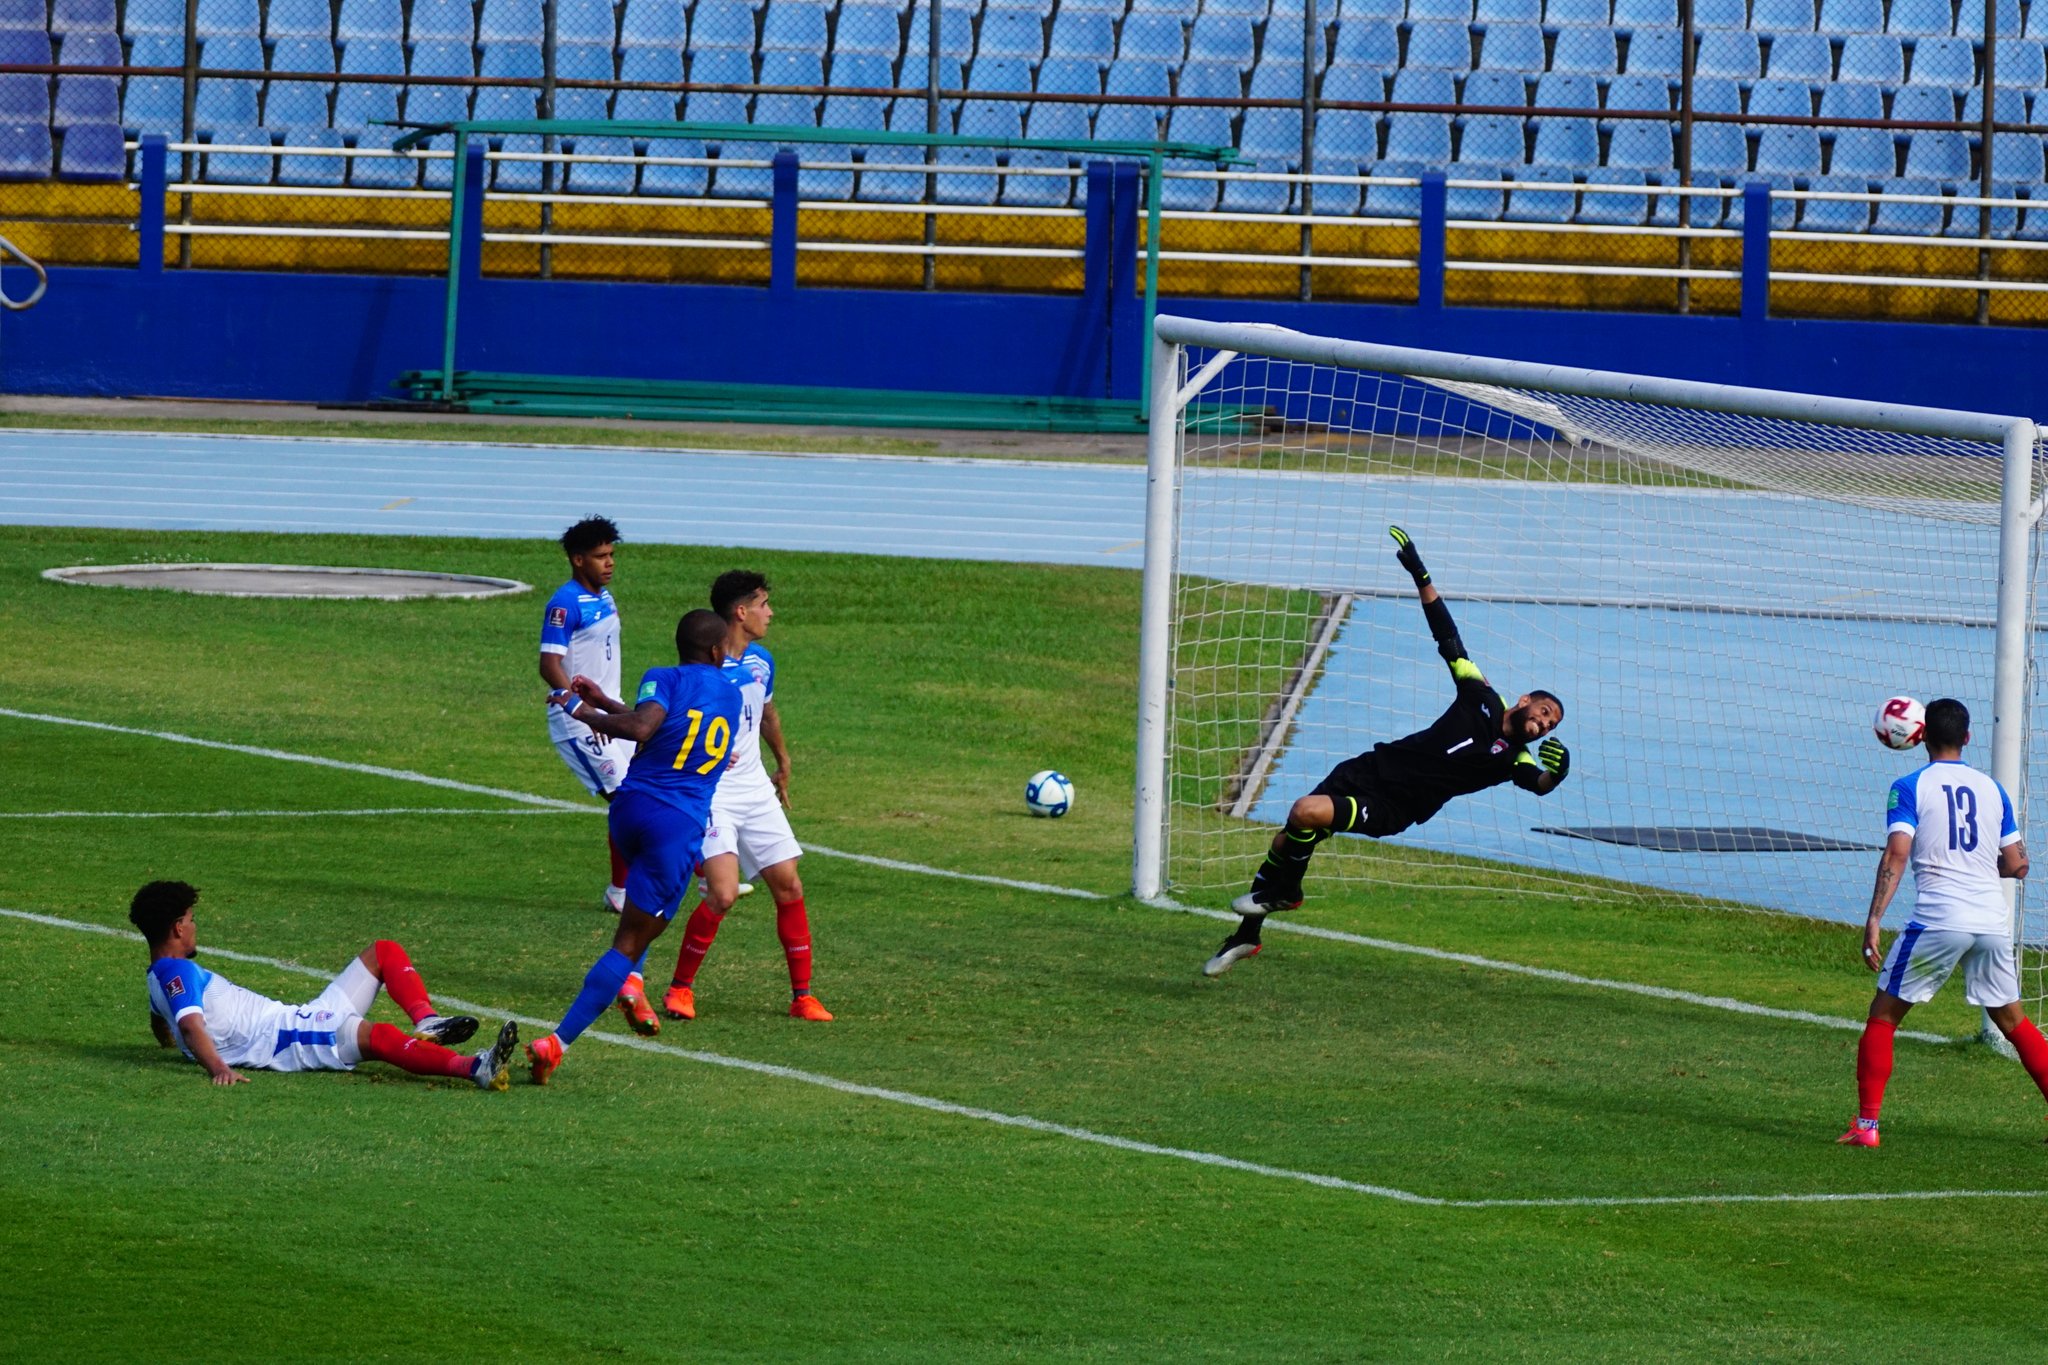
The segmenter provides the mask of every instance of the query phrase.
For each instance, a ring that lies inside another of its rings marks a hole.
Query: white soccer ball
[[[1923,705],[1916,699],[1906,696],[1893,696],[1885,701],[1878,711],[1873,721],[1873,730],[1880,742],[1893,750],[1908,750],[1920,744],[1924,736],[1925,713]]]
[[[1066,776],[1056,770],[1043,770],[1030,778],[1025,787],[1025,799],[1027,806],[1033,815],[1054,818],[1062,817],[1071,809],[1075,796],[1073,784]]]

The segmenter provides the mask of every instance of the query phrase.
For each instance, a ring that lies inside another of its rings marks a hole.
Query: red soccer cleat
[[[672,985],[665,992],[663,1008],[670,1019],[693,1020],[696,1016],[693,987]]]
[[[789,1013],[790,1017],[815,1022],[831,1022],[834,1017],[815,996],[806,993],[793,997]]]
[[[1879,1132],[1876,1123],[1860,1119],[1836,1140],[1838,1144],[1875,1148],[1880,1146]]]
[[[615,1003],[633,1031],[643,1036],[654,1036],[660,1031],[660,1020],[641,992],[628,985],[617,997]]]
[[[557,1037],[551,1034],[528,1044],[526,1050],[529,1059],[531,1080],[534,1085],[546,1085],[563,1060],[564,1051]]]

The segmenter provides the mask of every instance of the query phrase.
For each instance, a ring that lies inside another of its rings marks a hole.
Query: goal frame
[[[1438,380],[1552,391],[1612,400],[1993,444],[2003,449],[1999,523],[1990,773],[2008,790],[2023,792],[2031,536],[2048,500],[2032,496],[2032,465],[2040,432],[2031,418],[1831,397],[1428,350],[1316,336],[1269,324],[1224,323],[1163,314],[1155,319],[1150,340],[1148,444],[1134,806],[1132,893],[1140,900],[1157,902],[1165,896],[1174,613],[1178,579],[1178,518],[1187,407],[1236,357],[1246,355]],[[1201,368],[1183,377],[1184,352],[1193,346],[1213,352]]]

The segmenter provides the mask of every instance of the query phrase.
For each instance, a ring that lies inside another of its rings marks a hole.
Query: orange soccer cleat
[[[552,1033],[528,1044],[526,1050],[529,1059],[531,1082],[536,1085],[546,1085],[563,1060],[564,1050],[558,1038]]]
[[[1875,1148],[1881,1146],[1877,1124],[1873,1121],[1859,1119],[1835,1141],[1839,1144]]]
[[[645,1036],[653,1036],[660,1031],[660,1020],[647,1001],[641,990],[630,984],[617,995],[615,1004],[635,1033]]]
[[[815,1022],[831,1022],[834,1017],[815,996],[807,993],[793,997],[789,1013],[790,1017]]]
[[[663,1005],[664,1012],[672,1019],[687,1020],[694,1020],[696,1014],[693,989],[689,986],[670,985],[665,994]]]

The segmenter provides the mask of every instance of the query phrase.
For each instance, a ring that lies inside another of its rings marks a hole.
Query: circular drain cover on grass
[[[486,598],[529,591],[530,585],[511,579],[461,574],[391,569],[212,563],[71,566],[43,571],[44,578],[75,584],[178,591],[208,595],[294,599],[335,598],[389,600],[428,598]]]

